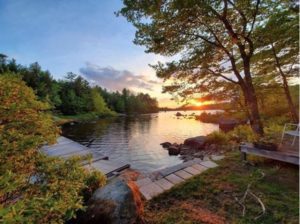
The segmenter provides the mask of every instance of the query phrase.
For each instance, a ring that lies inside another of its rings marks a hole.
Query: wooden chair
[[[285,135],[292,136],[293,138],[292,144],[290,145],[294,145],[295,141],[298,136],[299,139],[299,124],[286,123],[283,130],[282,134],[281,143],[282,145],[283,140],[285,136]]]

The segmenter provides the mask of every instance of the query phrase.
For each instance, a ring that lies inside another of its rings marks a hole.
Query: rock
[[[82,214],[79,217],[78,223],[83,224],[93,223],[110,224],[129,224],[138,223],[141,219],[141,215],[143,211],[143,206],[142,202],[138,188],[133,181],[129,181],[128,184],[124,181],[118,178],[116,178],[102,188],[96,190],[92,197],[89,201],[87,210]]]
[[[178,112],[174,115],[178,116],[182,116],[184,115],[179,112]]]
[[[171,145],[168,149],[169,155],[178,155],[180,152],[180,148],[177,146],[172,145],[172,147]]]
[[[232,118],[223,118],[221,119],[220,119],[218,123],[219,123],[219,127],[221,131],[227,132],[232,130],[237,126],[241,124],[243,124],[236,119]]]
[[[184,145],[187,146],[188,146],[194,149],[203,149],[205,144],[206,138],[205,136],[196,136],[198,137],[189,138],[184,141]]]
[[[160,144],[163,148],[169,148],[172,144],[169,142],[164,142]]]

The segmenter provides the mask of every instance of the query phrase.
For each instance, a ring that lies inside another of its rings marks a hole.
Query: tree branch
[[[238,84],[239,82],[233,80],[225,76],[218,72],[216,72],[208,68],[206,69],[209,71],[214,75],[225,79],[226,80],[235,84]]]
[[[253,31],[257,16],[259,8],[260,0],[257,0],[255,10],[253,17],[253,19],[250,30],[247,36],[249,38],[252,32]]]

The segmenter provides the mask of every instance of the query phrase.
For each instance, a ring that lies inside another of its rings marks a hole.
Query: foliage
[[[299,67],[299,12],[298,5],[296,4],[289,7],[278,7],[272,13],[267,23],[263,23],[256,31],[256,36],[262,36],[259,34],[264,33],[264,38],[260,38],[257,42],[257,47],[258,49],[253,61],[255,66],[256,73],[263,77],[262,79],[264,84],[272,82],[279,83],[284,92],[289,108],[291,116],[295,122],[298,122],[298,115],[288,87],[288,81],[292,78],[298,77]]]
[[[257,140],[258,138],[258,137],[253,131],[249,125],[240,125],[236,127],[231,131],[227,133],[228,137],[232,140],[236,141],[237,142],[253,142]]]
[[[112,111],[107,107],[105,102],[103,98],[97,90],[98,89],[93,88],[91,91],[91,95],[93,102],[93,106],[94,110],[97,114],[102,115],[112,114]]]
[[[299,192],[298,185],[299,175],[297,167],[279,163],[276,164],[267,162],[259,163],[255,166],[246,165],[241,161],[239,152],[232,152],[226,156],[223,160],[218,162],[219,166],[213,169],[210,169],[192,178],[147,202],[145,208],[145,222],[153,224],[176,223],[249,223],[258,224],[262,223],[266,224],[283,223],[298,223],[299,219]],[[252,182],[250,189],[253,193],[261,199],[266,207],[266,213],[256,220],[254,219],[261,213],[261,209],[257,201],[248,194],[244,203],[246,207],[245,216],[242,216],[243,207],[235,200],[243,197],[250,182]],[[266,174],[262,179],[262,173]]]
[[[228,144],[229,139],[227,135],[225,135],[227,134],[221,131],[215,131],[213,132],[208,135],[207,135],[206,139],[206,143],[211,144],[225,145]]]
[[[103,97],[105,99],[106,103],[110,109],[115,111],[119,113],[133,114],[134,113],[138,114],[141,113],[153,113],[158,112],[158,103],[156,99],[151,97],[150,96],[149,94],[139,93],[135,95],[135,94],[131,93],[128,89],[124,88],[121,93],[117,91],[118,92],[109,92],[105,89],[99,88],[101,87],[96,87]]]
[[[262,136],[263,132],[253,80],[254,74],[251,70],[251,59],[255,53],[257,39],[264,38],[265,32],[260,33],[256,32],[260,24],[263,24],[270,20],[270,16],[278,6],[285,9],[291,6],[284,1],[273,2],[269,1],[231,1],[227,0],[221,1],[190,1],[180,0],[153,2],[126,0],[123,7],[119,13],[126,17],[137,29],[135,43],[146,47],[148,52],[170,56],[177,55],[181,56],[179,60],[165,63],[159,63],[153,66],[158,76],[170,81],[164,90],[183,98],[200,93],[204,96],[217,95],[221,92],[225,93],[224,88],[230,91],[229,86],[234,86],[242,93],[245,102],[244,107],[251,122],[251,126],[256,133]]]
[[[49,109],[49,105],[37,100],[32,89],[26,86],[25,83],[13,74],[5,74],[0,77],[0,175],[0,223],[61,223],[73,217],[76,211],[83,208],[83,190],[101,186],[104,182],[104,177],[98,173],[97,180],[91,181],[91,178],[95,178],[93,173],[89,174],[80,165],[80,158],[75,158],[64,161],[60,159],[49,157],[40,152],[39,149],[44,143],[54,143],[59,132],[58,128],[54,124],[50,115],[45,110]],[[92,187],[85,185],[93,183]]]
[[[268,142],[275,143],[279,144],[280,142],[283,129],[283,127],[285,126],[274,123],[272,123],[267,126],[265,126],[265,136],[263,138],[264,141]]]
[[[27,67],[17,64],[15,59],[7,60],[7,56],[0,54],[0,75],[6,72],[13,72],[20,76],[26,83],[30,87],[34,90],[39,100],[49,103],[51,105],[51,109],[59,113],[66,115],[90,114],[95,113],[99,116],[108,116],[115,115],[114,111],[120,113],[124,113],[128,114],[135,113],[147,113],[158,112],[158,103],[155,98],[151,98],[148,94],[140,93],[135,95],[126,89],[123,89],[122,93],[116,92],[110,92],[98,86],[92,88],[84,78],[73,73],[68,73],[64,80],[55,81],[49,71],[43,71],[38,63],[34,63]]]

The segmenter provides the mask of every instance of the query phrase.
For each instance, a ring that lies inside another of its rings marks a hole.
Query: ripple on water
[[[187,138],[202,135],[206,135],[218,129],[218,125],[203,123],[193,119],[177,118],[175,115],[176,111],[160,112],[156,114],[150,114],[131,117],[121,117],[101,119],[96,121],[63,126],[63,135],[81,143],[107,156],[112,160],[118,160],[125,161],[130,164],[132,168],[144,172],[151,172],[155,170],[181,163],[181,161],[178,156],[169,156],[168,151],[163,149],[159,144],[166,141],[173,142],[181,143]],[[185,112],[185,114],[190,114],[193,112]],[[198,115],[202,112],[196,112]]]

